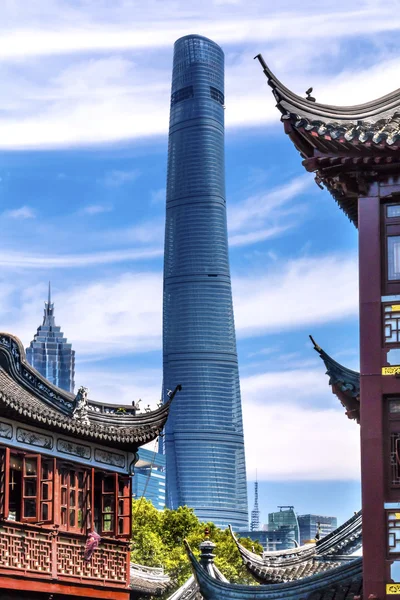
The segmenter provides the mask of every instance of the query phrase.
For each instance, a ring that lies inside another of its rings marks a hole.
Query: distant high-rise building
[[[260,514],[258,502],[258,481],[256,476],[255,487],[255,494],[254,507],[251,513],[251,517],[250,530],[253,531],[259,531],[260,529]]]
[[[132,479],[132,492],[134,498],[141,498],[142,496],[151,501],[154,507],[160,510],[165,509],[165,455],[141,447],[138,452],[139,459],[135,465],[135,473]]]
[[[163,323],[163,362],[164,398],[167,390],[181,383],[184,389],[173,401],[165,433],[167,507],[174,508],[184,505],[194,508],[196,514],[202,521],[211,521],[223,528],[230,523],[237,530],[248,528],[246,476],[241,402],[228,251],[225,190],[224,151],[224,53],[217,44],[199,35],[190,35],[177,40],[174,49],[169,138],[164,273]]]
[[[279,540],[279,549],[293,548],[295,545],[300,543],[300,533],[298,519],[293,506],[279,506],[280,511],[273,512],[268,514],[268,532],[274,531],[280,533]]]
[[[300,543],[303,544],[308,540],[315,539],[319,528],[320,537],[322,538],[332,531],[337,528],[337,518],[333,517],[310,514],[298,515],[297,519],[298,519],[300,534]]]
[[[69,392],[74,392],[75,358],[75,352],[67,341],[62,332],[60,327],[55,325],[54,310],[54,303],[51,302],[51,290],[49,282],[48,300],[45,304],[43,323],[37,330],[37,332],[26,351],[27,360],[33,367],[51,383]]]

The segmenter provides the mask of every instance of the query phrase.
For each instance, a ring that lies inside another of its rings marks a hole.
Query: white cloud
[[[56,322],[61,324],[65,333],[80,357],[105,357],[113,355],[126,355],[160,349],[162,330],[162,273],[145,273],[137,272],[115,276],[110,276],[97,281],[75,284],[69,282],[64,293],[59,293],[54,286],[53,293],[55,308]],[[46,294],[45,285],[27,285],[27,281],[20,280],[19,303],[9,295],[6,306],[12,307],[8,313],[0,314],[1,328],[13,332],[22,339],[25,345],[30,341],[34,329],[41,320],[41,307]]]
[[[357,316],[357,291],[356,262],[354,258],[332,255],[318,258],[294,260],[286,265],[275,263],[273,272],[233,278],[233,286],[236,329],[238,337],[255,337],[271,331],[292,330]],[[69,284],[61,303],[57,302],[56,292],[57,319],[63,326],[68,336],[82,355],[142,352],[161,348],[162,324],[162,272],[139,272],[111,276],[77,285]],[[29,279],[31,266],[81,266],[82,256],[63,257],[64,262],[29,263],[29,257],[20,256],[18,265],[27,267],[27,279],[19,278],[21,289],[14,287],[14,293],[19,293],[19,301],[9,298],[7,304],[13,312],[2,316],[2,322],[7,324],[6,329],[17,332],[28,343],[32,330],[32,325],[38,321],[37,312],[46,293],[44,287],[32,285]],[[87,255],[88,264],[94,264],[105,256]],[[115,258],[113,252],[103,254]],[[0,266],[4,256],[0,254]],[[12,283],[4,279],[5,284]]]
[[[136,180],[140,174],[140,170],[134,169],[132,170],[113,170],[107,173],[104,178],[103,181],[104,184],[109,187],[120,187],[125,184]]]
[[[163,255],[163,248],[156,248],[134,249],[129,249],[110,251],[95,252],[83,254],[45,255],[36,255],[28,253],[4,250],[0,255],[0,266],[13,268],[36,269],[69,268],[73,267],[80,268],[99,265],[112,264],[158,258]]]
[[[80,211],[80,214],[84,214],[92,216],[99,214],[110,212],[114,209],[113,208],[112,205],[107,205],[93,204],[85,207]]]
[[[77,386],[82,385],[89,388],[89,397],[93,400],[123,405],[129,405],[134,401],[143,400],[139,405],[142,412],[149,405],[154,410],[156,408],[161,396],[162,376],[162,368],[143,368],[138,370],[133,359],[131,366],[123,372],[115,370],[109,370],[102,368],[98,368],[94,365],[88,367],[85,363],[81,364],[78,358],[75,381]]]
[[[274,331],[286,330],[340,320],[349,317],[355,317],[358,313],[358,283],[356,257],[345,255],[327,255],[321,257],[305,258],[289,261],[283,264],[279,261],[275,263],[269,272],[236,277],[232,281],[236,329],[238,337],[248,337]]]
[[[313,179],[307,174],[296,178],[267,192],[254,195],[241,202],[229,206],[227,214],[230,246],[245,246],[269,239],[287,231],[300,224],[299,213],[304,209],[298,202],[295,207],[286,207],[289,203],[300,195],[314,184]]]
[[[25,205],[17,209],[8,210],[3,212],[1,216],[8,218],[17,219],[31,219],[36,217],[35,213],[31,207]]]
[[[255,127],[261,124],[278,124],[280,117],[259,65],[251,59],[259,50],[286,84],[302,95],[312,82],[318,101],[348,105],[371,99],[371,89],[379,90],[378,96],[392,91],[399,67],[399,59],[391,57],[390,40],[377,51],[378,39],[370,34],[397,31],[400,27],[400,17],[393,4],[356,2],[350,8],[343,0],[336,5],[303,6],[301,14],[288,2],[275,11],[259,1],[248,3],[206,3],[207,9],[190,6],[185,10],[180,6],[178,19],[175,4],[169,0],[162,4],[150,2],[138,10],[137,3],[115,1],[112,10],[100,9],[90,2],[73,9],[63,2],[58,2],[58,13],[42,1],[39,6],[47,6],[41,15],[39,9],[24,12],[24,19],[16,19],[13,10],[6,8],[15,17],[3,20],[9,23],[0,40],[0,81],[3,92],[0,148],[28,148],[90,145],[167,134],[172,53],[173,42],[181,35],[196,30],[222,44],[226,52],[226,127]],[[358,43],[358,36],[371,36],[369,43],[374,52],[365,52],[352,69],[348,67],[348,57],[341,54],[341,39]],[[324,43],[315,61],[308,61],[322,39]],[[333,60],[342,66],[333,77],[329,66]],[[159,17],[155,21],[152,9]],[[128,30],[126,23],[134,24]]]
[[[334,409],[322,408],[318,410],[309,408],[305,408],[293,403],[280,400],[274,404],[259,405],[260,403],[248,402],[244,391],[243,395],[244,403],[243,409],[247,472],[254,472],[257,468],[259,479],[284,480],[309,480],[360,479],[360,467],[359,426],[347,418],[343,409]],[[281,377],[281,391],[285,392],[286,380]],[[327,381],[325,394],[330,393]],[[242,387],[246,384],[242,379]]]

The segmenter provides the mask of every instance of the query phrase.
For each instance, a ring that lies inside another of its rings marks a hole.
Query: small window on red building
[[[131,505],[130,478],[121,476],[116,473],[106,473],[96,472],[95,475],[95,530],[102,536],[129,537],[131,526]]]
[[[90,472],[86,469],[77,469],[72,465],[63,464],[60,468],[60,527],[65,530],[85,533],[89,525],[90,513],[90,497],[91,481]]]

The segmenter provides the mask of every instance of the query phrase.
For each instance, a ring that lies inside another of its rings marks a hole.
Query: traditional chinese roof
[[[354,596],[362,596],[362,559],[358,558],[345,562],[341,565],[326,572],[316,574],[299,580],[286,583],[278,583],[266,586],[252,586],[227,583],[211,577],[201,566],[192,553],[190,548],[186,542],[187,551],[192,566],[193,572],[204,600],[354,600]]]
[[[304,166],[308,171],[316,173],[316,180],[319,184],[323,183],[353,223],[357,226],[357,197],[368,193],[369,184],[376,179],[376,173],[380,172],[386,176],[399,175],[400,163],[400,89],[378,99],[364,104],[340,107],[318,103],[310,95],[311,87],[306,98],[299,96],[284,86],[275,76],[265,62],[262,56],[258,55],[258,59],[273,91],[285,130],[302,156]]]
[[[228,583],[228,581],[215,565],[213,561],[214,556],[212,552],[215,546],[211,541],[205,540],[200,545],[201,556],[200,561],[202,565],[201,567],[206,571],[211,578]],[[198,584],[194,576],[191,576],[175,593],[169,596],[167,600],[203,600]]]
[[[230,527],[230,530],[246,568],[257,581],[263,584],[285,582],[298,580],[316,574],[326,572],[349,560],[349,556],[362,545],[362,519],[360,511],[342,525],[320,540],[312,544],[308,544],[292,549],[280,551],[265,552],[260,556],[248,550],[238,540]]]
[[[311,335],[310,337],[315,349],[323,361],[327,370],[326,373],[329,377],[329,384],[332,388],[332,392],[337,396],[346,410],[346,415],[350,418],[360,422],[360,373],[349,369],[337,362],[324,351],[314,340]]]
[[[155,439],[161,432],[167,420],[171,400],[180,387],[178,386],[167,403],[157,410],[138,415],[132,406],[123,406],[116,404],[105,404],[89,400],[87,404],[87,420],[73,418],[75,396],[52,385],[27,363],[24,349],[19,339],[9,334],[0,333],[0,411],[3,416],[7,416],[42,427],[91,441],[129,450],[133,452],[140,446]]]
[[[166,574],[162,568],[148,567],[130,562],[130,587],[132,591],[143,596],[147,596],[158,597],[163,595],[171,586],[171,578]]]

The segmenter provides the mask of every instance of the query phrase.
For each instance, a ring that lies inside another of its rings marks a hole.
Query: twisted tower
[[[173,389],[178,382],[182,384],[184,391],[175,398],[167,425],[165,439],[167,474],[167,506],[174,508],[184,504],[193,507],[198,517],[205,521],[210,520],[223,528],[230,522],[235,529],[248,528],[248,518],[245,461],[240,390],[228,254],[224,162],[224,56],[220,47],[210,40],[199,35],[188,35],[175,42],[174,53],[169,138],[164,272],[163,341],[164,390]]]

